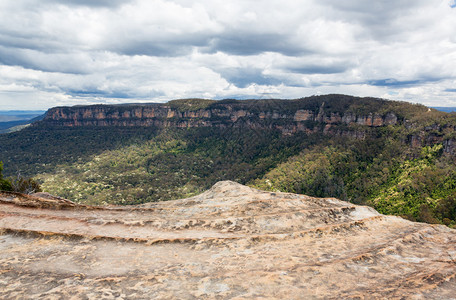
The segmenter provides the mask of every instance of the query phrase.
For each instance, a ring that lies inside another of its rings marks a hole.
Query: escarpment
[[[455,126],[451,123],[423,125],[429,114],[440,119],[444,113],[433,111],[422,105],[372,98],[362,98],[343,95],[325,95],[289,100],[272,99],[264,100],[214,100],[194,99],[174,100],[167,103],[161,103],[59,107],[49,109],[42,121],[36,122],[33,126],[72,127],[144,127],[167,128],[200,128],[205,127],[222,128],[239,128],[259,130],[278,130],[284,135],[291,135],[301,132],[308,134],[314,133],[335,136],[347,136],[362,140],[370,128],[380,128],[386,126],[403,126],[404,130],[411,131],[403,142],[414,148],[440,143],[444,144],[444,152],[452,155],[456,153],[456,137],[450,133],[455,132]],[[419,117],[420,121],[414,122],[410,120]]]
[[[264,129],[278,129],[284,134],[290,134],[301,131],[310,132],[322,131],[326,132],[337,131],[332,128],[340,125],[351,126],[357,125],[362,126],[377,127],[397,124],[402,121],[393,110],[387,108],[388,101],[368,99],[379,102],[370,110],[358,111],[352,107],[350,101],[338,98],[348,96],[332,95],[332,98],[318,97],[312,97],[293,100],[246,100],[240,101],[232,100],[212,101],[196,108],[188,104],[187,100],[178,100],[163,104],[154,103],[148,104],[116,105],[103,105],[64,107],[53,108],[48,111],[43,121],[46,124],[54,126],[67,126],[71,127],[84,126],[153,126],[163,128],[172,127],[181,128],[204,127],[245,127]],[[341,101],[340,107],[335,107],[335,101]],[[360,100],[350,97],[351,101]],[[379,104],[382,109],[377,109]]]

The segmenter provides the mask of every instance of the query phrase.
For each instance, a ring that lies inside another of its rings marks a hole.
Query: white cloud
[[[57,105],[68,105],[101,102],[108,103],[158,101],[190,97],[220,98],[233,97],[260,97],[265,93],[274,93],[274,97],[291,98],[321,93],[339,93],[390,98],[439,106],[456,104],[456,10],[452,1],[442,0],[391,0],[369,3],[362,0],[332,1],[327,0],[277,1],[267,0],[263,1],[179,0],[84,1],[66,0],[17,0],[0,2],[0,109],[13,108],[27,109],[46,108]]]

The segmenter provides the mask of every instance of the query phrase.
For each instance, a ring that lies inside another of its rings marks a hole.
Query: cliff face
[[[154,126],[162,128],[171,127],[185,128],[198,127],[237,127],[248,126],[252,128],[277,129],[284,134],[290,134],[300,131],[308,132],[322,130],[326,133],[332,131],[335,125],[357,125],[374,127],[394,125],[399,122],[396,114],[392,111],[381,113],[374,111],[363,113],[357,113],[347,108],[337,111],[328,109],[323,101],[317,107],[314,102],[310,102],[305,99],[297,100],[279,100],[270,102],[260,101],[223,101],[213,102],[206,107],[197,109],[167,104],[121,105],[98,105],[92,106],[58,107],[50,109],[47,113],[43,121],[49,125],[63,126]]]
[[[453,124],[439,124],[439,120],[432,125],[422,125],[409,121],[418,115],[429,121],[428,114],[436,114],[429,109],[423,106],[371,98],[360,98],[342,95],[326,95],[290,100],[225,100],[219,101],[198,99],[174,100],[164,104],[155,103],[145,104],[79,106],[69,107],[58,107],[50,109],[43,120],[34,124],[43,124],[50,126],[76,127],[87,126],[99,126],[104,127],[113,126],[130,127],[137,126],[163,128],[192,128],[197,127],[234,128],[243,128],[273,130],[278,130],[285,135],[291,135],[299,132],[346,136],[364,139],[367,127],[379,127],[393,125],[403,125],[405,130],[410,132],[404,142],[412,147],[418,147],[440,143],[444,144],[444,152],[452,155],[456,153],[456,140],[447,133],[456,131]]]

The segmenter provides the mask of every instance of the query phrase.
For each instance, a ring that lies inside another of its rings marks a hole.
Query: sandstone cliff
[[[456,231],[443,226],[409,222],[400,218],[382,215],[370,208],[356,205],[331,198],[314,198],[302,195],[264,192],[231,182],[218,182],[211,190],[193,198],[128,207],[94,207],[80,205],[47,195],[30,196],[0,192],[0,281],[1,297],[7,299],[222,299],[294,299],[313,298],[336,299],[453,299],[456,288]]]
[[[169,127],[187,128],[196,127],[238,127],[247,126],[255,128],[278,129],[284,134],[290,134],[300,131],[309,132],[323,130],[328,133],[334,125],[356,125],[375,127],[393,125],[399,123],[398,116],[392,111],[379,112],[374,109],[360,113],[355,111],[348,105],[342,106],[342,110],[334,111],[331,107],[331,102],[337,100],[330,99],[325,102],[323,98],[304,98],[293,100],[256,100],[237,101],[233,100],[219,101],[211,101],[202,108],[196,109],[185,105],[185,100],[172,102],[164,104],[101,105],[66,107],[58,107],[50,109],[46,114],[43,122],[49,125],[66,126],[154,126],[162,128]]]
[[[366,129],[392,125],[404,125],[404,131],[411,131],[404,143],[413,147],[421,147],[426,145],[443,144],[445,153],[452,155],[456,154],[456,138],[451,133],[455,131],[455,125],[434,123],[429,125],[422,126],[423,120],[428,119],[428,113],[441,115],[445,113],[433,111],[423,106],[372,98],[361,98],[342,95],[324,95],[291,100],[272,99],[268,100],[224,100],[220,101],[197,99],[175,100],[163,104],[155,103],[146,104],[100,105],[65,107],[56,107],[49,110],[42,121],[33,125],[74,127],[95,126],[100,127],[117,126],[126,127],[187,128],[204,127],[227,128],[246,128],[272,130],[278,130],[285,135],[291,135],[299,132],[346,136],[361,139],[365,137]],[[418,117],[422,119],[418,123],[408,120]]]

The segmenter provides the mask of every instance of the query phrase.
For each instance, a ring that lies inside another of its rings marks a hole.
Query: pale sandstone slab
[[[301,195],[263,192],[231,182],[218,182],[212,189],[194,198],[155,203],[132,207],[88,207],[48,196],[44,198],[0,192],[0,298],[7,299],[286,299],[396,298],[431,299],[456,299],[456,231],[445,227],[411,222],[395,217],[380,215],[371,208],[358,206],[335,199],[319,199]]]

